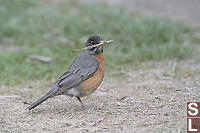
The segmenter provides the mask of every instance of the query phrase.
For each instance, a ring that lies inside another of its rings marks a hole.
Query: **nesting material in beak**
[[[102,46],[106,44],[112,43],[113,41],[114,40],[111,40],[107,41],[102,41],[98,44],[86,47],[85,47],[81,49],[73,50],[72,53],[77,52],[83,50],[89,49],[100,46],[102,45]]]

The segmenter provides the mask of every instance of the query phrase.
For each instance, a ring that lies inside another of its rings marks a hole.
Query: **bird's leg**
[[[84,107],[84,106],[80,98],[81,97],[77,97],[77,98],[81,104],[82,108]]]

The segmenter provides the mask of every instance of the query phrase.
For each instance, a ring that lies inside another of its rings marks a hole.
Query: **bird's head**
[[[101,43],[103,43],[104,42],[102,38],[100,36],[96,35],[91,35],[93,36],[89,37],[85,45],[86,47],[94,45]],[[96,54],[103,53],[103,45],[98,46],[87,50],[91,53],[89,54],[95,55]]]

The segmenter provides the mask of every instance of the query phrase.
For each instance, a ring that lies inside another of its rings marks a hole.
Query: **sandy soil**
[[[51,131],[61,132],[65,131],[70,132],[130,132],[157,132],[161,131],[176,132],[184,132],[186,129],[186,101],[200,100],[200,69],[199,71],[200,63],[198,66],[195,61],[189,61],[179,62],[176,67],[177,71],[175,79],[171,75],[171,64],[168,60],[164,62],[156,63],[151,62],[141,64],[139,69],[133,69],[127,70],[128,72],[123,71],[119,72],[124,76],[108,76],[113,78],[109,78],[106,76],[103,83],[94,94],[88,97],[82,98],[86,108],[82,108],[76,98],[70,98],[66,96],[60,96],[50,99],[34,110],[30,112],[24,109],[29,105],[23,103],[36,100],[38,98],[45,92],[42,91],[34,93],[32,98],[25,93],[20,95],[13,95],[9,94],[0,96],[0,126],[1,132],[31,132],[29,131],[38,132],[53,132]],[[27,91],[28,92],[34,91],[34,87]]]

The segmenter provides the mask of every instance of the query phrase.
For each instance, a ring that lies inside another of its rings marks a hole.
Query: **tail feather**
[[[50,90],[48,93],[34,103],[30,105],[27,109],[30,110],[36,107],[43,102],[49,98],[52,97],[52,93]]]

